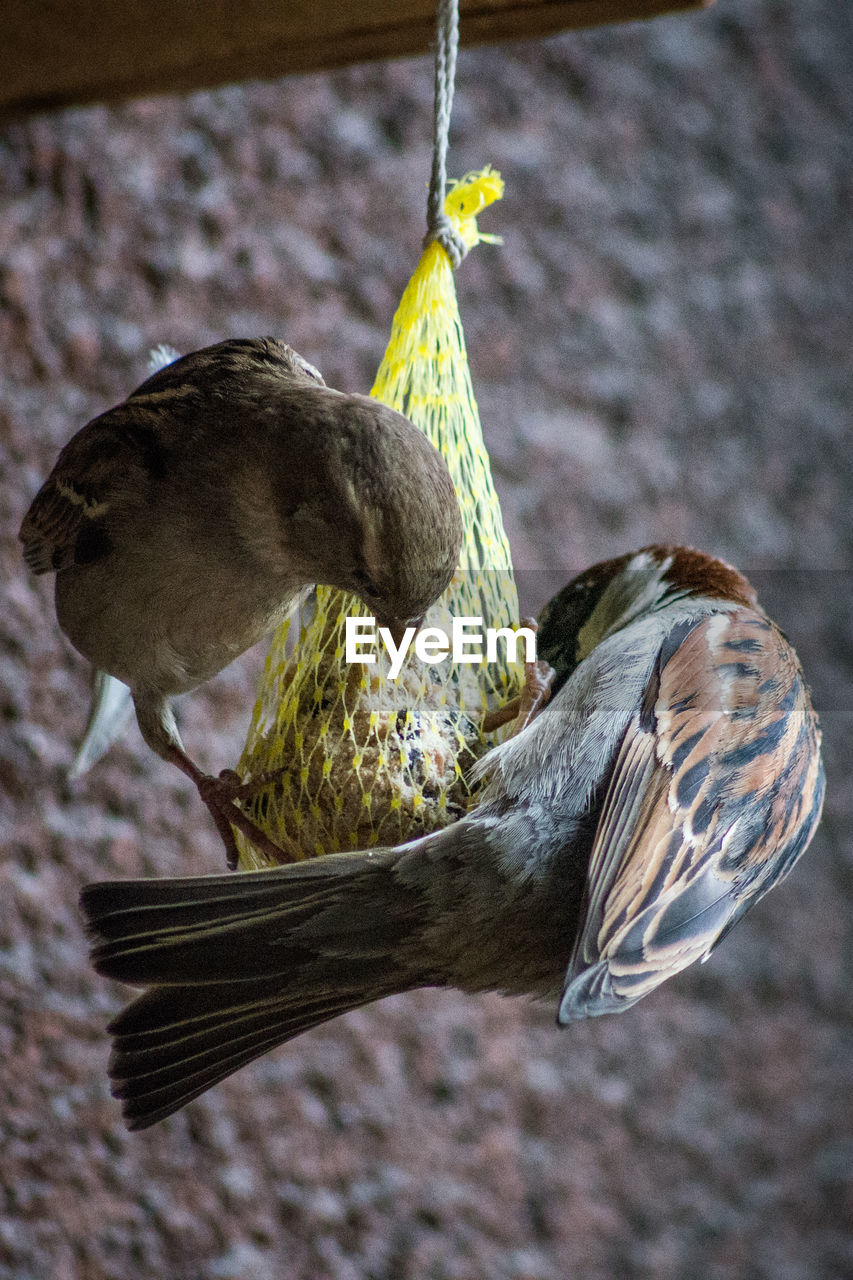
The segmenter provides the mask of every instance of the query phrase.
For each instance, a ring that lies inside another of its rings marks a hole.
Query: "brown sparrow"
[[[175,360],[146,380],[126,401],[91,421],[68,442],[24,519],[20,531],[26,562],[35,573],[56,571],[56,617],[72,643],[95,667],[130,686],[142,736],[151,748],[194,780],[226,843],[231,865],[237,865],[232,823],[263,847],[272,845],[234,801],[246,791],[233,777],[209,778],[185,755],[169,700],[212,677],[286,617],[310,584],[323,583],[354,593],[395,633],[419,619],[452,578],[461,544],[461,518],[450,474],[440,454],[405,417],[374,400],[326,388],[319,373],[282,341],[264,339],[226,341]]]
[[[106,976],[150,988],[114,1020],[110,1075],[129,1127],[142,1128],[167,1115],[256,1056],[329,1018],[389,994],[427,985],[555,998],[559,1023],[624,1010],[694,960],[703,960],[747,910],[787,873],[808,845],[820,817],[824,788],[818,725],[796,655],[778,627],[761,611],[749,582],[733,568],[691,549],[654,546],[598,565],[570,582],[545,608],[539,619],[539,653],[556,671],[549,707],[475,766],[487,784],[477,808],[456,824],[403,846],[334,855],[255,874],[94,884],[81,894],[97,969]]]

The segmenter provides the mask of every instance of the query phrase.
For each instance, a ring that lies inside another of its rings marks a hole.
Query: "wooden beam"
[[[10,116],[92,102],[106,102],[161,93],[178,93],[237,81],[331,68],[362,61],[428,53],[434,38],[435,0],[38,0],[4,0],[0,44],[0,114]],[[652,17],[670,11],[701,7],[714,0],[461,0],[460,38],[463,44],[489,43],[509,39],[542,37],[576,27]]]

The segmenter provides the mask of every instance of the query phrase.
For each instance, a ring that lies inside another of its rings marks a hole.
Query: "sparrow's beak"
[[[401,621],[400,619],[394,618],[383,621],[378,624],[385,627],[390,631],[395,646],[399,649],[404,639],[407,628],[414,627],[416,635],[421,628],[423,621],[423,616],[418,618]]]

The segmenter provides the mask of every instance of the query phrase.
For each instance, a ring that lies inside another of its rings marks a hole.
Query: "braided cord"
[[[443,247],[455,270],[467,254],[467,247],[444,210],[446,182],[446,162],[451,114],[454,94],[455,72],[458,47],[458,0],[439,0],[437,20],[435,63],[433,151],[427,210],[427,233],[424,240],[424,247],[434,241]]]

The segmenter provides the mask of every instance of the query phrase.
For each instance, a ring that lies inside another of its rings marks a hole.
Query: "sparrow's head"
[[[326,584],[356,594],[381,624],[399,636],[407,625],[419,625],[423,615],[448,586],[458,562],[462,539],[461,513],[452,480],[441,454],[407,418],[369,397],[344,395],[329,388],[303,388],[286,398],[292,429],[282,435],[284,452],[277,481],[288,562],[297,565],[307,581]]]
[[[419,626],[424,614],[449,585],[458,563],[462,541],[462,523],[458,500],[448,468],[437,449],[402,415],[363,397],[350,397],[353,413],[359,420],[360,447],[353,459],[351,479],[356,497],[352,565],[340,585],[355,592],[375,614],[379,622],[398,634],[408,625]]]
[[[727,600],[755,607],[757,602],[752,586],[736,569],[713,557],[690,548],[654,545],[595,565],[569,582],[544,608],[538,619],[537,654],[555,669],[553,694],[600,642],[640,617],[688,596]]]

